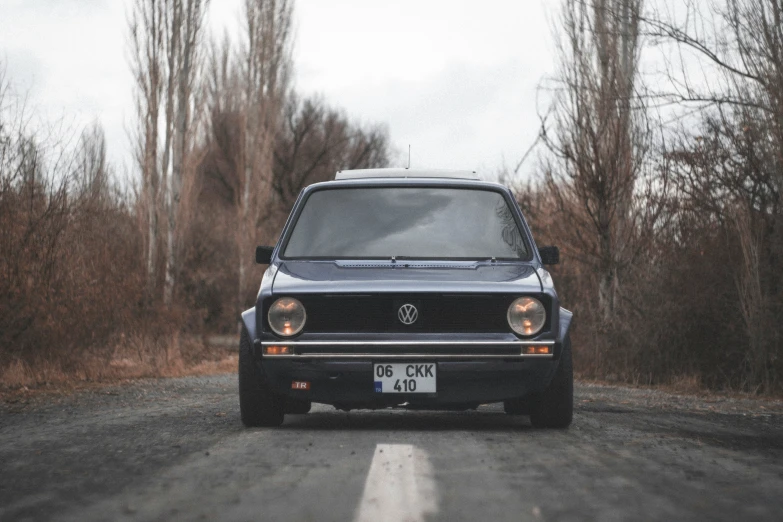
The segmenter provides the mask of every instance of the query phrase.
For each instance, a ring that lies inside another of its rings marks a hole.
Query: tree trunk
[[[178,269],[179,214],[184,165],[187,149],[190,118],[190,106],[192,95],[191,83],[193,79],[193,55],[199,31],[200,4],[198,0],[187,1],[187,9],[184,15],[184,26],[173,32],[178,39],[181,32],[183,41],[182,45],[177,45],[177,50],[181,50],[181,68],[177,71],[178,77],[176,119],[174,126],[173,160],[169,191],[166,273],[164,289],[164,302],[170,307],[173,301]],[[183,25],[182,9],[180,5],[175,21]]]
[[[159,203],[159,178],[157,170],[157,147],[158,133],[157,126],[158,122],[157,95],[153,89],[148,112],[145,133],[144,170],[143,177],[145,181],[148,227],[147,276],[147,296],[149,301],[153,301],[157,278],[158,219]]]

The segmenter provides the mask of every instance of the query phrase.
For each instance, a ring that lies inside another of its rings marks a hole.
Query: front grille
[[[506,317],[508,307],[518,295],[420,295],[408,297],[404,296],[346,296],[342,295],[320,296],[296,296],[303,304],[307,313],[307,320],[304,331],[308,333],[502,333],[510,332]],[[418,318],[413,325],[402,324],[398,318],[398,311],[401,306],[410,303],[418,308]],[[548,309],[549,305],[542,296],[537,296]]]

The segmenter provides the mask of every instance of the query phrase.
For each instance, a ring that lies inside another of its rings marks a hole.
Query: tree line
[[[153,370],[182,363],[184,337],[205,332],[235,333],[238,312],[253,302],[261,272],[252,262],[253,246],[273,243],[299,191],[308,184],[332,178],[338,169],[387,166],[391,152],[384,126],[359,124],[320,97],[304,97],[292,87],[293,0],[245,0],[235,32],[221,38],[206,33],[207,0],[132,0],[128,16],[128,48],[134,85],[132,185],[118,184],[116,168],[107,161],[105,135],[97,123],[73,139],[61,124],[37,125],[34,112],[0,66],[0,381],[7,384],[47,381],[62,375],[99,379],[125,359],[146,360]],[[541,114],[539,142],[544,145],[538,177],[514,187],[539,242],[560,245],[563,263],[554,268],[563,302],[577,313],[574,329],[575,366],[582,376],[647,384],[668,383],[779,394],[783,375],[783,208],[783,7],[779,0],[656,0],[563,0],[557,24],[558,70],[549,87],[554,101]]]
[[[127,18],[127,48],[134,81],[134,111],[130,132],[133,144],[132,184],[123,184],[107,157],[105,135],[97,122],[73,140],[68,129],[59,122],[36,123],[40,119],[0,65],[0,351],[0,375],[4,384],[24,384],[70,378],[94,379],[118,373],[116,361],[142,361],[152,374],[180,364],[190,351],[204,354],[191,345],[183,349],[184,338],[202,333],[235,333],[238,313],[253,303],[262,272],[252,261],[255,244],[272,244],[295,198],[304,185],[333,178],[335,170],[386,166],[391,155],[386,127],[358,123],[319,96],[302,97],[292,86],[293,0],[245,0],[241,7],[241,24],[222,38],[207,33],[208,0],[131,0]]]
[[[518,187],[519,198],[543,241],[561,244],[566,262],[557,270],[566,302],[577,311],[576,366],[585,376],[645,383],[676,383],[768,393],[779,392],[783,383],[783,224],[781,201],[783,173],[783,5],[779,0],[714,0],[655,4],[641,0],[564,0],[559,23],[559,69],[552,87],[555,102],[542,114],[540,139],[546,146],[539,180]]]

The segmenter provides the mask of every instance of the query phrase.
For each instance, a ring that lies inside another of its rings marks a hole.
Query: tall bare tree
[[[254,244],[263,239],[268,241],[272,238],[262,236],[263,229],[260,225],[271,202],[275,138],[289,87],[293,33],[292,22],[293,0],[245,0],[244,9],[245,32],[243,45],[240,51],[241,88],[243,117],[243,151],[241,162],[242,175],[236,195],[238,216],[237,239],[239,258],[238,297],[238,307],[242,309],[245,299],[248,266],[252,260],[251,254]]]
[[[146,252],[147,276],[147,298],[153,300],[157,282],[158,251],[159,237],[159,216],[161,204],[161,177],[159,159],[159,138],[161,99],[165,78],[165,69],[164,58],[165,52],[167,0],[135,0],[129,13],[130,53],[131,67],[135,81],[136,110],[139,120],[137,131],[136,159],[142,174],[142,205],[146,210],[147,217]]]
[[[167,306],[172,304],[178,266],[179,213],[183,178],[193,146],[193,119],[196,105],[194,94],[198,90],[193,86],[198,77],[203,20],[208,0],[135,0],[129,19],[131,42],[131,64],[136,80],[137,111],[140,121],[138,135],[137,156],[142,175],[142,189],[143,203],[147,210],[147,244],[148,296],[153,299],[158,279],[157,268],[159,263],[158,246],[161,240],[161,232],[165,229],[165,271],[163,297]],[[160,223],[159,214],[165,210],[166,223]]]
[[[174,0],[170,14],[168,46],[169,62],[169,89],[167,107],[167,141],[164,162],[164,172],[168,167],[168,149],[172,148],[171,161],[171,173],[168,184],[167,211],[166,271],[164,290],[164,302],[171,306],[179,265],[178,253],[180,229],[179,219],[183,178],[187,169],[193,170],[193,161],[188,161],[193,152],[194,130],[194,114],[197,109],[195,95],[199,90],[195,83],[199,78],[200,67],[203,17],[209,0]]]
[[[639,24],[642,0],[565,0],[563,6],[564,38],[560,46],[560,91],[553,114],[555,129],[554,136],[544,135],[545,141],[555,154],[556,162],[549,170],[550,188],[555,191],[566,222],[576,230],[579,258],[593,266],[598,276],[598,305],[605,323],[613,322],[622,278],[638,252],[634,236],[638,233],[637,222],[648,209],[633,202],[645,165],[645,156],[650,146],[645,112],[640,109],[637,88],[639,54]]]
[[[208,169],[230,196],[236,215],[235,240],[238,259],[236,307],[242,310],[248,298],[248,272],[251,266],[254,245],[275,239],[269,235],[271,228],[264,221],[274,214],[273,170],[275,140],[281,125],[283,109],[289,92],[293,38],[293,0],[244,0],[242,38],[238,51],[233,50],[231,40],[227,37],[211,46],[204,90],[209,113],[208,144]]]

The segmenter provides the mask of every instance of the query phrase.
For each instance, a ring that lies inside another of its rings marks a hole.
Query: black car
[[[538,248],[509,188],[477,179],[474,173],[396,169],[340,171],[334,181],[311,185],[302,191],[275,247],[257,247],[256,262],[270,265],[263,276],[255,307],[243,312],[239,360],[239,384],[241,419],[246,426],[273,426],[281,424],[286,413],[307,413],[312,402],[330,404],[342,410],[399,406],[416,409],[470,409],[486,403],[503,402],[506,413],[528,415],[535,427],[566,428],[572,420],[573,380],[569,330],[572,314],[560,306],[553,282],[543,265],[558,263],[557,247]]]

